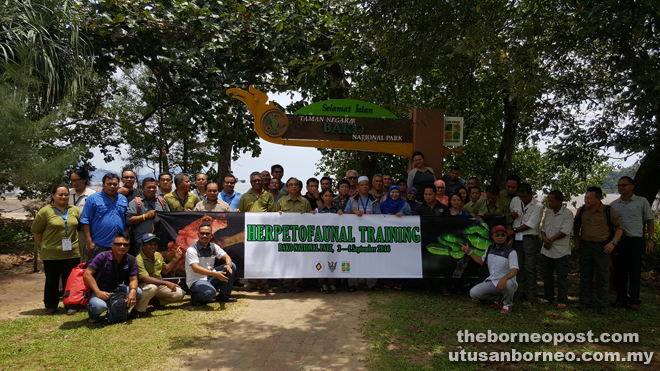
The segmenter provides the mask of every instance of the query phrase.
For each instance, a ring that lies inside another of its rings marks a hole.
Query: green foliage
[[[33,250],[33,239],[31,231],[31,221],[1,218],[0,221],[0,253],[3,254],[30,252]]]
[[[52,112],[48,115],[37,120],[31,120],[28,116],[29,111],[27,94],[20,90],[13,89],[1,83],[0,88],[0,129],[4,136],[4,143],[0,148],[0,193],[8,192],[19,188],[24,191],[19,197],[23,199],[47,194],[46,190],[52,185],[65,179],[64,172],[71,164],[76,162],[81,149],[71,146],[67,146],[58,141],[59,133],[51,124],[57,112]]]

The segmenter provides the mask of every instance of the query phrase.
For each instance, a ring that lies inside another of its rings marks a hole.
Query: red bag
[[[89,290],[84,281],[83,276],[86,270],[87,263],[81,263],[70,272],[63,297],[63,302],[66,308],[73,309],[84,309],[88,303],[90,295]]]

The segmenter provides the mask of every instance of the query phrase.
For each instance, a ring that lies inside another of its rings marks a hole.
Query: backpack
[[[119,285],[111,294],[109,301],[107,312],[106,319],[109,324],[117,323],[126,321],[128,317],[128,307],[126,301],[128,296],[125,291],[123,285]]]
[[[140,214],[141,210],[141,207],[143,203],[143,201],[141,197],[137,197],[135,198],[137,209],[137,214]],[[161,205],[164,210],[165,206],[164,199],[160,196],[156,196],[157,199]]]
[[[614,227],[611,220],[611,205],[604,205],[605,207],[604,212],[605,210],[605,215],[609,231],[609,236],[607,242],[611,241],[613,239],[615,231],[614,232]],[[574,230],[579,232],[581,228],[582,222],[582,215],[585,209],[586,209],[586,205],[582,205],[578,210],[574,222]]]
[[[82,263],[73,269],[68,277],[63,298],[63,302],[66,308],[73,309],[84,309],[88,303],[90,295],[88,287],[84,281],[83,276],[86,270],[86,263]]]

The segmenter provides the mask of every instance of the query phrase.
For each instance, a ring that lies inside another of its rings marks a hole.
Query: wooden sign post
[[[340,99],[318,102],[302,108],[289,116],[267,99],[267,95],[250,86],[249,92],[235,88],[228,89],[227,94],[245,103],[255,118],[255,130],[262,139],[275,144],[309,147],[358,150],[394,154],[411,159],[413,151],[420,151],[425,154],[426,165],[435,169],[437,177],[441,176],[443,160],[446,155],[452,152],[462,153],[462,147],[449,150],[444,147],[444,110],[436,109],[411,109],[410,120],[398,119],[390,112],[372,103],[355,100]]]

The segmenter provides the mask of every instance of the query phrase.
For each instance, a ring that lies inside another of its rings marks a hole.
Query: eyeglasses
[[[623,188],[628,186],[632,184],[617,184],[618,189],[619,188]]]
[[[128,243],[117,243],[113,242],[113,245],[120,247],[128,247],[131,245]]]

